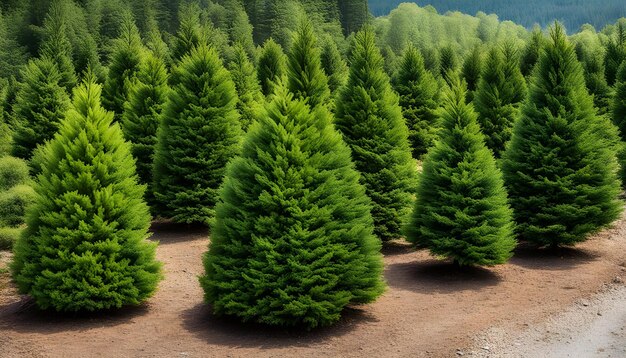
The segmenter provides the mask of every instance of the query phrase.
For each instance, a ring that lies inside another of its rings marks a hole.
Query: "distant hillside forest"
[[[432,5],[438,12],[443,14],[448,11],[458,11],[472,15],[481,11],[489,14],[494,13],[502,20],[509,20],[529,28],[536,24],[545,27],[555,20],[562,22],[569,31],[578,31],[583,24],[591,24],[599,30],[608,24],[613,23],[618,19],[626,16],[626,1],[621,0],[488,0],[422,0],[414,2],[421,6]],[[370,9],[374,16],[387,15],[401,3],[410,1],[396,0],[369,0]]]

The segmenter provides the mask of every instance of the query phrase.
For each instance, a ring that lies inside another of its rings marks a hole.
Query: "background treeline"
[[[575,31],[585,24],[590,24],[597,28],[601,28],[621,17],[626,16],[626,2],[619,0],[538,0],[516,1],[488,0],[431,0],[429,1],[413,1],[421,6],[431,5],[442,14],[449,11],[458,11],[469,14],[476,14],[480,12],[497,14],[502,20],[509,20],[529,28],[536,24],[545,26],[556,20],[562,22],[569,31]],[[369,0],[370,9],[375,16],[381,16],[386,15],[400,4],[407,1],[397,0]]]

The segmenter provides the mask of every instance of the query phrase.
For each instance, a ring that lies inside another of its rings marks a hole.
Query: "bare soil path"
[[[263,326],[241,324],[212,316],[204,300],[196,277],[202,273],[201,256],[207,248],[207,231],[156,225],[154,239],[160,241],[157,257],[165,263],[165,278],[155,296],[144,306],[88,316],[63,316],[37,310],[26,300],[17,296],[5,270],[0,272],[0,357],[7,357],[279,357],[319,357],[323,356],[344,357],[370,356],[387,357],[455,357],[458,348],[470,347],[476,334],[505,323],[513,330],[540,324],[549,316],[562,311],[583,297],[589,297],[600,290],[604,284],[626,275],[626,222],[623,218],[612,228],[604,231],[575,249],[564,249],[556,253],[520,248],[509,264],[489,269],[474,269],[458,272],[448,263],[437,261],[424,252],[414,252],[401,243],[384,248],[388,291],[376,303],[347,310],[339,324],[329,328],[308,332],[267,328]],[[8,259],[0,259],[0,271]]]

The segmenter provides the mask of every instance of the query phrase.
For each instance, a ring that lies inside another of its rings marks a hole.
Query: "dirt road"
[[[471,269],[459,273],[448,263],[436,261],[424,252],[415,252],[400,244],[385,248],[387,291],[376,303],[346,311],[340,323],[332,327],[307,333],[293,330],[269,329],[262,326],[246,325],[214,317],[203,301],[197,278],[202,272],[201,257],[208,244],[207,232],[200,230],[191,231],[183,227],[155,227],[154,239],[160,241],[158,256],[165,264],[165,278],[155,296],[145,306],[88,316],[66,317],[51,313],[38,311],[17,295],[9,283],[7,273],[0,274],[0,357],[238,357],[243,356],[266,357],[318,357],[322,356],[345,357],[369,356],[388,357],[455,357],[457,349],[473,346],[475,334],[507,322],[511,328],[522,331],[528,325],[540,325],[546,318],[569,307],[582,297],[589,297],[622,273],[626,258],[626,222],[622,219],[614,227],[599,234],[576,249],[565,249],[555,253],[521,248],[509,264],[489,269]]]

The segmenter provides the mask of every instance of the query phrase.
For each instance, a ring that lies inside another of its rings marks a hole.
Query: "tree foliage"
[[[516,221],[519,237],[541,246],[572,245],[586,239],[589,234],[617,219],[622,206],[618,198],[620,184],[617,175],[616,148],[617,130],[606,118],[596,115],[591,98],[586,91],[582,68],[575,55],[573,47],[566,38],[563,28],[557,24],[551,30],[551,38],[540,58],[531,80],[530,94],[523,106],[521,115],[514,127],[511,142],[503,156],[502,167]]]
[[[442,128],[439,141],[428,153],[423,163],[423,171],[420,177],[415,206],[410,223],[406,229],[406,236],[409,241],[420,247],[429,249],[432,254],[452,259],[460,265],[492,265],[504,263],[509,259],[516,244],[513,234],[513,221],[512,212],[508,205],[501,172],[496,166],[495,159],[484,143],[484,139],[477,122],[477,116],[473,109],[465,103],[465,88],[458,81],[448,94],[441,114]]]
[[[412,159],[408,136],[408,130],[403,118],[397,95],[392,91],[389,80],[383,68],[383,59],[375,43],[373,31],[367,27],[356,34],[351,56],[351,65],[348,82],[341,92],[336,104],[336,126],[343,134],[345,140],[350,147],[357,168],[361,174],[361,181],[366,188],[366,192],[373,202],[372,214],[375,225],[375,234],[384,241],[400,237],[400,229],[410,209],[415,188],[416,168],[415,163]]]
[[[221,200],[216,209],[216,221],[212,231],[212,241],[204,260],[206,274],[200,278],[206,300],[217,314],[236,316],[245,321],[255,321],[271,325],[315,327],[329,325],[339,320],[342,311],[347,305],[367,303],[376,299],[384,289],[379,241],[374,235],[369,203],[350,158],[350,151],[332,125],[332,117],[324,109],[311,111],[304,101],[298,100],[284,88],[280,87],[257,124],[253,124],[245,139],[242,154],[228,166],[225,182],[220,192]]]
[[[239,153],[241,132],[240,120],[236,108],[238,100],[234,83],[215,50],[206,46],[194,47],[189,55],[185,55],[172,72],[172,90],[164,107],[158,132],[155,152],[153,189],[155,197],[155,213],[178,222],[208,224],[214,218],[214,209],[217,199],[217,190],[222,183],[225,167],[229,160]]]
[[[269,39],[264,44],[259,58],[258,69],[258,76],[262,91],[265,96],[271,95],[274,91],[275,86],[286,74],[286,57],[281,46],[279,45],[271,39]]]
[[[241,126],[244,131],[254,122],[260,113],[264,100],[260,85],[257,76],[257,72],[255,68],[243,46],[237,45],[234,49],[234,59],[229,63],[228,68],[230,72],[237,91],[238,97],[237,109],[239,112],[241,120]]]
[[[92,311],[139,304],[153,294],[161,277],[160,263],[155,260],[156,244],[147,242],[150,217],[147,206],[143,201],[143,187],[137,184],[134,162],[127,144],[118,125],[111,125],[113,116],[100,106],[100,87],[89,77],[84,84],[75,90],[73,106],[63,123],[59,132],[44,148],[43,170],[35,185],[36,200],[27,217],[27,228],[16,244],[12,272],[20,292],[31,296],[40,308],[61,311]]]

